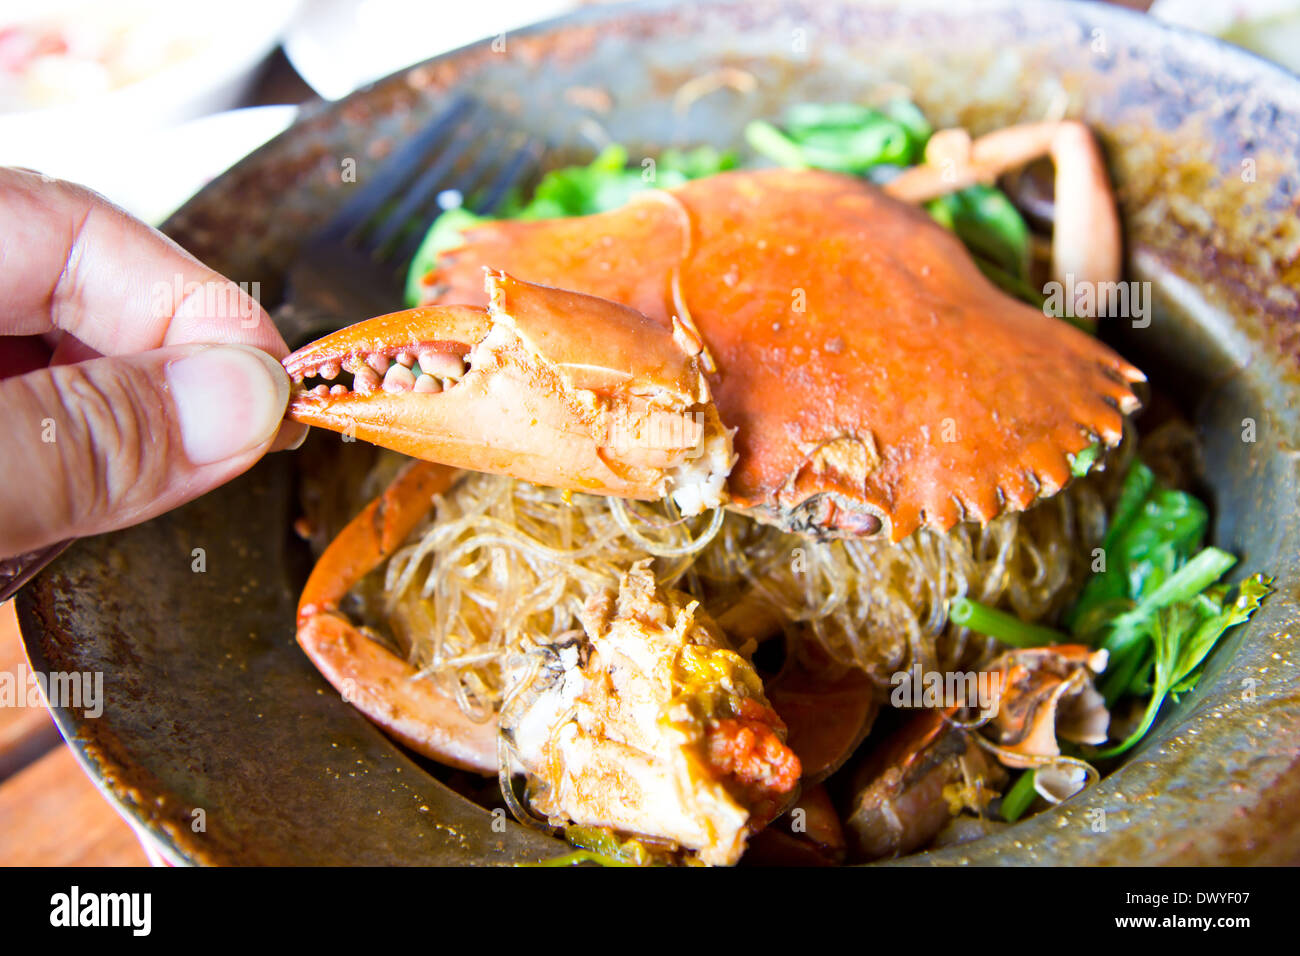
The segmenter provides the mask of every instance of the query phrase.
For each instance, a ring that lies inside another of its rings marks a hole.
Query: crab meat
[[[647,560],[627,571],[617,592],[595,596],[588,602],[582,618],[587,640],[580,647],[565,646],[542,691],[530,696],[527,709],[518,715],[503,707],[502,724],[529,776],[530,805],[556,825],[571,823],[657,837],[696,852],[703,863],[730,865],[740,858],[748,835],[778,814],[800,778],[799,761],[783,741],[784,726],[764,698],[762,685],[751,666],[730,648],[698,606],[683,594],[658,591]]]
[[[1025,510],[1071,481],[1070,456],[1097,442],[1113,447],[1122,437],[1124,416],[1140,406],[1133,387],[1144,375],[1091,336],[1007,296],[985,279],[958,239],[921,211],[856,178],[806,170],[764,170],[723,174],[640,195],[619,210],[581,218],[486,223],[467,231],[463,245],[444,254],[426,280],[432,303],[485,303],[479,272],[486,266],[625,304],[666,332],[675,326],[699,341],[720,419],[738,430],[727,490],[734,507],[791,530],[822,534],[886,534],[897,541],[924,525],[945,531],[961,520],[987,521],[1006,510]]]
[[[334,430],[420,458],[584,492],[644,499],[672,497],[688,516],[725,503],[726,476],[734,462],[730,433],[721,423],[689,338],[657,326],[627,307],[592,297],[522,282],[500,272],[483,273],[484,306],[417,309],[379,317],[330,335],[289,356],[283,364],[296,383],[287,414],[298,421]],[[337,377],[340,369],[353,373],[353,385],[312,386],[308,379]]]

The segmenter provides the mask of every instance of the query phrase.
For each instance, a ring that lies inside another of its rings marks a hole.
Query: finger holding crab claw
[[[730,432],[721,424],[703,373],[703,346],[679,324],[668,330],[630,308],[608,300],[517,280],[503,273],[485,269],[486,307],[452,305],[414,309],[370,319],[314,342],[289,356],[283,364],[295,383],[287,415],[295,421],[340,432],[420,459],[581,492],[647,500],[672,497],[685,515],[725,505],[725,479],[734,461]],[[352,374],[351,386],[335,381],[345,372]]]
[[[1055,167],[1054,188],[1055,193],[1051,277],[1058,282],[1092,283],[1115,282],[1120,278],[1122,245],[1120,226],[1113,193],[1099,145],[1087,126],[1075,120],[1014,125],[974,139],[963,129],[957,128],[936,132],[927,144],[925,162],[904,172],[884,186],[886,192],[903,201],[921,203],[979,183],[992,183],[997,177],[1043,157],[1050,157]]]

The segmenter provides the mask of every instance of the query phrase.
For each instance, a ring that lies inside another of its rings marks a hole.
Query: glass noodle
[[[654,554],[657,580],[693,595],[716,619],[743,600],[776,609],[793,653],[862,670],[886,687],[892,673],[918,662],[925,670],[970,667],[993,650],[989,641],[947,621],[948,602],[960,595],[1005,608],[1028,622],[1051,619],[1073,597],[1086,574],[1089,555],[1104,535],[1107,513],[1130,441],[1106,469],[1071,483],[1064,492],[1038,503],[1029,513],[1004,515],[984,527],[964,523],[946,534],[924,529],[896,545],[882,540],[810,540],[729,512],[683,520],[666,503],[647,504],[565,493],[498,476],[468,474],[436,502],[430,519],[361,591],[366,619],[392,634],[399,649],[425,675],[439,681],[469,715],[488,720],[510,688],[503,686],[502,664],[523,642],[544,642],[580,626],[577,616],[590,595],[613,587],[631,564]]]

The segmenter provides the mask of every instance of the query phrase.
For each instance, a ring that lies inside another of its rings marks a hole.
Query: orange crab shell
[[[1097,441],[1113,447],[1121,439],[1124,416],[1141,405],[1132,387],[1144,374],[1095,339],[1002,293],[982,275],[959,240],[919,211],[852,177],[812,171],[768,170],[729,173],[642,195],[620,210],[576,219],[495,222],[468,231],[464,245],[445,254],[426,281],[431,303],[484,304],[482,268],[501,269],[526,280],[612,299],[668,327],[675,319],[698,332],[716,369],[709,380],[722,421],[738,430],[728,490],[735,505],[764,520],[811,533],[870,534],[884,526],[895,541],[923,526],[946,530],[965,518],[983,522],[1057,492],[1072,478],[1070,457]]]
[[[341,330],[299,349],[284,360],[286,370],[299,386],[291,394],[288,416],[305,424],[335,430],[419,458],[479,471],[507,474],[539,483],[589,492],[653,500],[664,496],[670,471],[695,454],[710,432],[722,433],[700,366],[697,343],[679,327],[665,329],[629,308],[608,300],[520,281],[503,273],[479,270],[476,298],[485,304],[427,307],[376,317]],[[474,358],[475,364],[453,388],[434,394],[377,390],[319,394],[300,385],[327,364],[356,364],[369,355],[415,354],[429,350]]]

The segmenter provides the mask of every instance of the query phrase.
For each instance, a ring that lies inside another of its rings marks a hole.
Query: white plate
[[[292,124],[298,107],[286,105],[249,108],[214,114],[165,129],[151,131],[100,144],[94,152],[65,157],[54,169],[41,170],[91,187],[146,222],[156,225],[216,176]]]

